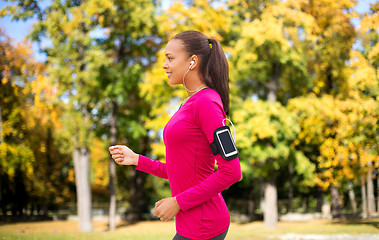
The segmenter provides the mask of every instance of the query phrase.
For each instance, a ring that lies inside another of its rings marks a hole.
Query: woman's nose
[[[167,66],[167,61],[165,61],[162,66],[163,69],[165,69],[169,66]]]

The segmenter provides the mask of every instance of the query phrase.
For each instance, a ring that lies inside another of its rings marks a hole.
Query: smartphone
[[[238,156],[238,151],[236,147],[233,139],[231,135],[229,127],[226,126],[216,129],[215,134],[216,138],[217,136],[218,145],[221,151],[220,153],[226,160],[230,160],[233,159]]]

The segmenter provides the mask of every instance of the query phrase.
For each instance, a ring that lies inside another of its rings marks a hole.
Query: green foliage
[[[245,99],[254,94],[265,100],[269,90],[276,91],[279,101],[285,103],[288,99],[305,93],[309,87],[310,80],[310,75],[307,69],[306,47],[311,40],[311,30],[314,23],[312,16],[301,11],[296,11],[292,5],[292,1],[280,2],[273,4],[268,4],[267,8],[264,8],[258,19],[247,18],[239,23],[242,27],[241,34],[236,42],[231,60],[231,78],[235,80],[240,90],[238,95]],[[269,84],[274,80],[278,86],[273,86]]]
[[[249,171],[254,171],[256,177],[260,176],[267,177],[273,174],[281,168],[288,159],[291,149],[291,144],[296,139],[299,128],[295,117],[277,102],[271,103],[259,100],[255,102],[248,99],[235,111],[234,120],[236,127],[237,146],[240,152],[240,159],[247,162],[250,168],[243,168]]]
[[[34,172],[33,165],[34,161],[35,161],[33,153],[29,147],[24,145],[19,145],[3,143],[0,146],[0,162],[1,174],[6,174],[12,179],[13,179],[18,168],[20,170],[27,176],[28,181],[32,181]]]
[[[304,154],[302,151],[294,151],[293,155],[295,162],[294,167],[295,165],[295,170],[297,174],[300,178],[298,185],[300,191],[302,192],[306,192],[310,187],[314,187],[316,183],[314,177],[314,173],[316,169],[315,164],[310,161]]]

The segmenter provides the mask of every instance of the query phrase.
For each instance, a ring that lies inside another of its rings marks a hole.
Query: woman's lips
[[[170,72],[166,72],[168,76],[169,79],[172,74],[171,72]]]

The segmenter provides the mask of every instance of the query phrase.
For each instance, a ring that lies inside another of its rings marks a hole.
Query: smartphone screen
[[[225,130],[220,131],[217,135],[220,141],[222,149],[223,150],[226,157],[230,156],[238,152],[237,151],[237,150],[232,139],[232,137],[230,133],[227,129],[223,129]]]

